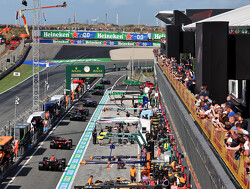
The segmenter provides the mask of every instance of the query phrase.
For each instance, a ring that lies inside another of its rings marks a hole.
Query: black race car
[[[64,138],[60,137],[56,137],[55,139],[54,137],[54,140],[50,142],[50,147],[51,149],[58,148],[67,149],[71,149],[72,147],[72,139],[68,139],[68,140]]]
[[[80,110],[75,110],[74,112],[74,108],[70,113],[70,120],[81,121],[86,121],[86,115],[81,112]]]
[[[102,90],[94,90],[92,93],[92,95],[103,95],[104,93],[104,91]]]
[[[110,80],[106,79],[101,79],[101,82],[99,83],[104,84],[110,84],[111,83]]]
[[[56,171],[63,171],[65,169],[66,165],[66,160],[65,158],[59,159],[58,159],[53,156],[51,157],[52,158],[44,157],[42,162],[39,162],[39,166],[38,169],[40,170],[44,170],[49,171],[47,170]]]
[[[83,114],[87,116],[89,115],[89,110],[88,109],[84,109],[83,106],[83,104],[79,103],[78,104],[77,103],[73,109],[72,108],[73,113],[74,111],[78,111]]]
[[[82,102],[83,106],[90,107],[96,107],[97,105],[97,101],[89,100],[83,100]]]
[[[96,84],[94,88],[95,89],[104,89],[106,87],[104,85],[100,84]]]

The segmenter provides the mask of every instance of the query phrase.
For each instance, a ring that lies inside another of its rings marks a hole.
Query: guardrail
[[[246,171],[248,158],[244,156],[241,156],[240,160],[235,160],[235,151],[231,151],[226,149],[224,146],[224,142],[225,136],[222,132],[216,131],[212,123],[206,119],[202,119],[198,117],[197,117],[195,104],[196,100],[194,96],[189,92],[187,88],[184,87],[182,83],[174,79],[173,75],[168,71],[166,67],[162,66],[162,61],[160,58],[158,61],[159,66],[175,90],[178,94],[182,101],[188,109],[196,121],[211,143],[222,159],[228,168],[239,183],[243,188],[248,188],[250,187],[250,183],[247,178],[247,174]]]
[[[0,61],[0,71],[3,72],[7,70],[13,63],[17,61],[17,60],[23,51],[24,47],[24,40],[22,40],[18,47],[15,50],[1,58]]]

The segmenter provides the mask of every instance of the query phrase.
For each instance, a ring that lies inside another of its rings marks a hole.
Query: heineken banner
[[[45,39],[40,39],[40,43],[44,43],[65,44],[78,44],[95,45],[111,45],[128,46],[133,46],[150,47],[160,47],[160,43],[158,42],[134,42],[116,41],[110,41],[86,40],[55,40],[49,39],[51,40]]]
[[[166,34],[164,33],[151,33],[151,39],[154,40],[159,40],[163,37],[166,37]]]
[[[45,38],[43,39],[50,38],[68,38],[73,39],[71,38],[88,39],[98,39],[107,40],[105,39],[114,40],[122,40],[141,41],[147,41],[148,39],[148,34],[127,33],[114,33],[96,32],[87,32],[73,31],[75,32],[69,31],[41,31],[41,38]]]

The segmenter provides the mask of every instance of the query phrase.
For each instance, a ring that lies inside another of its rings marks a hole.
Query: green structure
[[[67,94],[69,94],[71,89],[71,78],[79,78],[83,77],[87,78],[96,77],[94,78],[103,77],[105,76],[105,66],[103,65],[67,65],[66,68],[66,88]]]

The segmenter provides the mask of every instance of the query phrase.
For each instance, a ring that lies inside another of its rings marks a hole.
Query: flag
[[[19,11],[16,11],[16,20],[18,20],[19,15]]]
[[[74,13],[74,23],[76,23],[76,13]]]
[[[44,21],[46,22],[45,12],[43,12]]]

